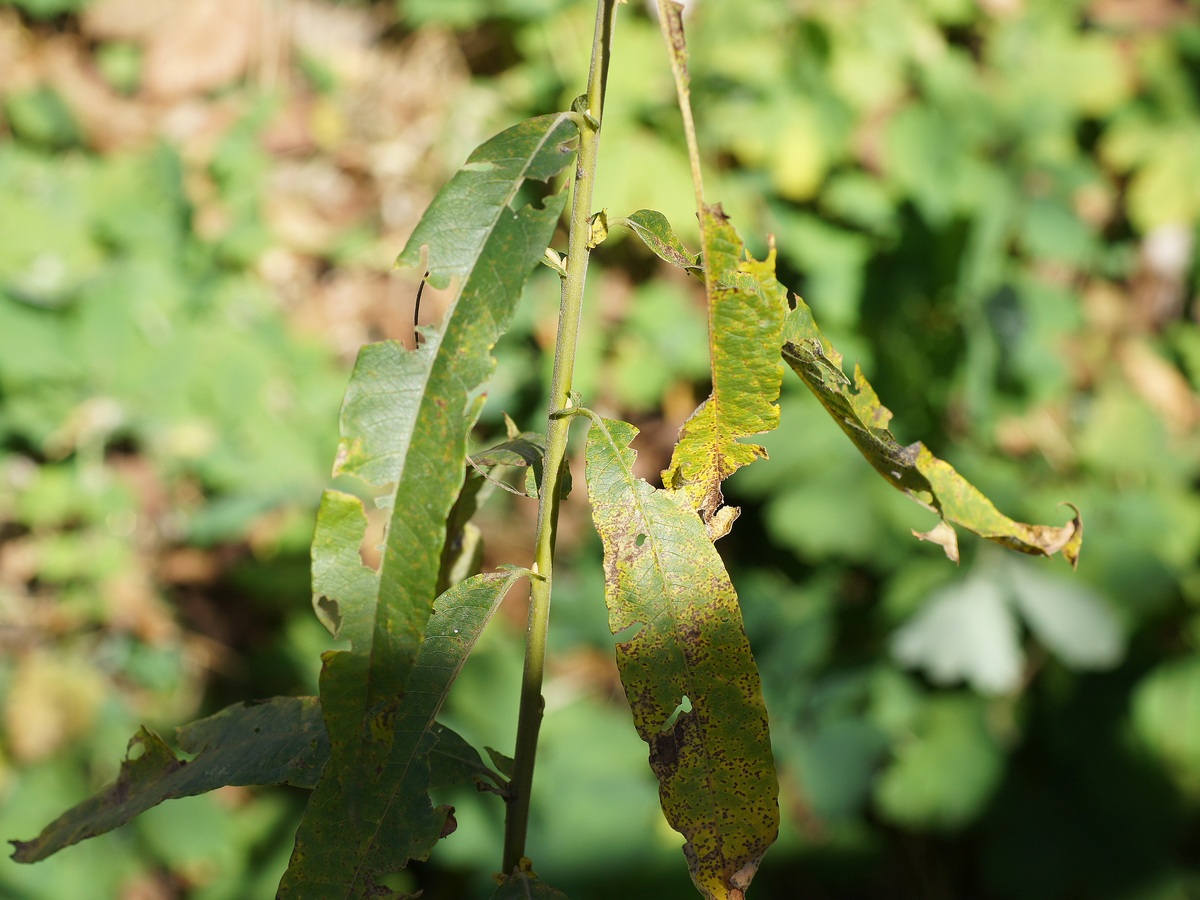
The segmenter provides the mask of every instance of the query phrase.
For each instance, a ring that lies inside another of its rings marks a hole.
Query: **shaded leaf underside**
[[[764,852],[774,841],[778,830],[777,784],[760,681],[743,627],[736,594],[703,524],[682,494],[657,490],[631,473],[634,453],[628,445],[638,431],[627,423],[596,419],[589,430],[586,453],[588,487],[594,522],[603,542],[609,626],[615,635],[636,626],[638,633],[617,645],[617,660],[637,731],[650,747],[650,764],[659,781],[662,808],[669,823],[687,838],[685,850],[696,886],[710,899],[737,896],[749,883]]]
[[[261,703],[236,705],[179,729],[178,742],[183,751],[196,755],[190,762],[178,756],[156,733],[143,728],[133,737],[116,781],[98,794],[61,815],[31,842],[15,841],[14,861],[28,863],[37,862],[68,846],[119,827],[164,800],[197,795],[229,785],[285,784],[313,788],[328,756],[328,742],[317,698],[280,697]]]
[[[264,702],[237,704],[177,730],[177,743],[186,754],[195,754],[191,761],[175,753],[158,735],[144,727],[133,737],[116,781],[56,819],[32,841],[14,841],[14,862],[35,863],[71,845],[122,826],[163,801],[199,795],[225,786],[288,785],[312,790],[329,758],[329,743],[318,697],[276,697]],[[461,736],[437,722],[431,727],[436,743],[430,754],[431,787],[447,787],[469,781],[502,789],[506,780],[483,763],[478,753]]]

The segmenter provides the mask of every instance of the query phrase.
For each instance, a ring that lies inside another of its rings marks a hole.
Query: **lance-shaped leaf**
[[[699,260],[699,255],[689,250],[674,232],[667,218],[659,211],[643,209],[635,212],[627,218],[615,220],[613,224],[621,224],[631,229],[649,249],[666,262],[702,277],[704,269]]]
[[[526,471],[524,495],[536,499],[541,482],[545,453],[545,436],[536,432],[514,432],[506,441],[491,448],[472,455],[470,459],[472,465],[477,468],[501,466],[524,468]],[[521,493],[507,483],[496,481],[489,475],[487,479],[513,493]]]
[[[313,788],[328,757],[328,742],[317,698],[277,697],[261,703],[236,705],[177,730],[178,744],[185,753],[196,755],[189,761],[178,756],[156,733],[144,728],[133,737],[116,781],[93,797],[65,812],[31,841],[14,841],[14,861],[28,863],[39,861],[68,846],[119,827],[164,800],[198,795],[228,785],[285,784]]]
[[[650,764],[660,784],[660,799],[667,821],[688,840],[684,847],[694,883],[707,898],[738,898],[745,889],[778,831],[777,782],[759,677],[746,636],[735,591],[705,528],[682,494],[657,490],[631,473],[634,454],[628,445],[638,431],[632,425],[595,418],[589,432],[586,452],[588,488],[594,522],[603,542],[609,625],[614,634],[637,631],[617,644],[617,660],[638,733],[650,746]]]
[[[722,507],[721,482],[739,468],[767,454],[761,446],[741,442],[742,438],[774,430],[779,420],[778,400],[783,370],[778,354],[787,307],[786,293],[774,276],[774,247],[764,261],[754,261],[719,206],[705,206],[700,216],[709,318],[709,336],[713,388],[711,394],[684,424],[669,467],[662,475],[665,488],[683,491],[701,516],[713,541],[728,533],[738,510]]]
[[[437,599],[402,702],[379,727],[388,727],[391,737],[387,753],[373,754],[368,761],[374,767],[368,791],[344,779],[323,778],[311,798],[301,830],[310,829],[307,840],[298,838],[291,864],[281,883],[279,897],[363,897],[394,896],[381,887],[380,878],[403,868],[410,859],[426,859],[435,843],[454,829],[451,807],[434,807],[430,801],[431,758],[444,729],[434,721],[449,690],[487,621],[523,570],[477,575],[455,586]],[[453,734],[446,759],[438,761],[439,773],[461,769],[465,761],[486,770],[477,760],[463,759],[465,743]]]
[[[943,522],[929,532],[913,534],[941,545],[950,559],[958,561],[957,537],[953,525],[959,525],[983,537],[1026,554],[1050,556],[1060,552],[1074,567],[1077,563],[1083,536],[1082,523],[1077,509],[1073,521],[1062,527],[1024,524],[1000,514],[991,501],[947,463],[934,456],[921,442],[900,446],[888,428],[892,413],[883,405],[857,365],[853,384],[841,369],[842,357],[822,335],[804,301],[796,296],[796,307],[787,320],[782,356],[813,393],[872,466],[895,487],[939,514]]]
[[[345,878],[346,892],[329,896],[354,896],[369,875],[357,855],[370,850],[372,865],[394,872],[408,859],[403,840],[395,840],[396,856],[385,865],[375,848],[374,824],[359,815],[359,801],[379,795],[390,773],[394,727],[436,594],[449,514],[464,482],[467,436],[481,409],[485,386],[496,364],[489,351],[507,328],[528,275],[543,254],[565,203],[564,194],[552,195],[542,207],[513,206],[525,181],[550,179],[572,160],[578,130],[569,115],[559,114],[525,121],[484,143],[436,197],[400,257],[400,264],[421,264],[434,285],[455,287],[441,328],[411,352],[395,341],[368,346],[360,352],[344,401],[335,474],[353,475],[383,492],[377,502],[391,511],[379,571],[366,570],[357,553],[365,532],[365,516],[356,498],[328,491],[320,508],[313,545],[314,602],[322,619],[351,641],[351,650],[327,654],[320,680],[332,758],[297,836],[297,846],[285,884],[298,885],[311,876],[311,861],[319,851],[323,878]],[[412,829],[432,829],[434,817],[410,823]]]

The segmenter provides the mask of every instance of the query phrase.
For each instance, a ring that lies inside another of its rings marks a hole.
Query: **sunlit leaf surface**
[[[921,442],[901,446],[887,428],[893,414],[881,404],[875,392],[857,366],[853,383],[842,371],[842,357],[823,336],[805,302],[796,297],[796,307],[787,318],[783,356],[872,466],[898,489],[937,512],[950,529],[956,524],[992,541],[1027,554],[1049,556],[1060,552],[1074,567],[1077,563],[1084,533],[1078,511],[1073,521],[1062,527],[1024,524],[1002,515],[986,497],[945,462],[934,456]],[[940,528],[916,536],[938,542],[952,560],[958,561],[957,540],[952,530]]]
[[[744,630],[737,596],[703,524],[681,492],[660,491],[632,475],[634,453],[628,446],[638,431],[627,423],[598,419],[590,427],[587,444],[587,478],[593,518],[604,545],[605,591],[611,631],[621,637],[616,657],[638,733],[649,746],[651,766],[660,784],[660,799],[667,821],[687,839],[684,849],[695,884],[707,898],[734,897],[748,885],[778,829],[777,783],[759,677]]]
[[[683,491],[703,519],[713,541],[727,533],[738,510],[724,507],[721,482],[739,468],[766,454],[762,447],[742,442],[743,438],[771,431],[779,423],[778,397],[783,374],[778,355],[786,307],[786,293],[775,279],[773,249],[765,261],[754,260],[719,206],[704,208],[701,215],[709,318],[709,335],[713,391],[683,426],[668,469],[662,473],[665,488]]]
[[[424,267],[430,283],[455,290],[443,324],[411,352],[395,341],[363,347],[346,393],[335,473],[356,476],[382,494],[375,502],[391,511],[379,571],[365,569],[358,556],[367,520],[356,497],[327,491],[318,520],[313,546],[314,602],[323,620],[351,642],[351,650],[327,654],[320,682],[333,761],[311,800],[280,895],[306,897],[306,885],[320,882],[325,896],[356,897],[377,889],[378,878],[403,868],[410,858],[426,856],[446,825],[446,812],[429,806],[426,775],[413,774],[428,746],[412,746],[396,726],[413,714],[409,681],[438,587],[449,516],[465,479],[467,435],[482,408],[484,388],[496,364],[490,351],[509,324],[526,279],[543,254],[566,200],[563,194],[551,195],[542,206],[512,206],[527,180],[549,180],[573,159],[578,131],[568,115],[559,114],[524,121],[483,144],[436,197],[400,257],[400,264]]]

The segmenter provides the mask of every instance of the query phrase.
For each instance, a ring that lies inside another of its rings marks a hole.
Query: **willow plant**
[[[1083,536],[1078,515],[1062,528],[1013,522],[923,444],[899,445],[888,429],[890,414],[859,370],[850,378],[804,302],[776,281],[773,251],[755,260],[723,211],[705,198],[691,110],[681,6],[661,0],[659,14],[691,161],[701,242],[699,254],[685,247],[662,214],[644,209],[613,220],[591,208],[618,0],[599,0],[587,91],[568,110],[523,121],[482,144],[434,199],[398,260],[453,296],[440,326],[424,328],[415,350],[391,340],[362,348],[344,397],[334,474],[357,478],[390,517],[377,569],[361,561],[368,517],[358,496],[327,489],[321,500],[311,552],[315,614],[349,648],[324,654],[319,697],[285,697],[235,706],[178,730],[180,755],[150,730],[135,734],[116,783],[61,816],[32,841],[15,843],[17,861],[35,862],[73,843],[116,827],[163,800],[232,785],[284,783],[312,789],[279,898],[402,897],[387,884],[413,860],[424,860],[455,827],[452,808],[432,803],[430,789],[472,780],[494,793],[507,809],[497,897],[562,896],[535,878],[526,847],[555,564],[554,536],[567,468],[568,431],[576,421],[586,426],[586,482],[594,523],[603,543],[606,602],[620,674],[637,733],[646,742],[666,821],[681,834],[690,878],[706,898],[742,898],[778,830],[777,784],[766,708],[734,588],[714,544],[733,527],[739,510],[725,504],[721,483],[736,470],[767,455],[749,439],[777,427],[781,382],[790,367],[883,478],[938,515],[936,527],[916,537],[937,542],[956,561],[958,526],[1025,553],[1077,559]],[[631,229],[658,257],[701,278],[707,302],[713,392],[685,422],[659,488],[633,475],[635,426],[598,415],[571,388],[589,255],[617,225]],[[470,457],[467,446],[496,363],[490,352],[509,326],[529,274],[541,262],[561,276],[561,305],[544,435],[512,432],[503,444]],[[522,579],[529,583],[528,623],[516,742],[512,758],[490,750],[485,757],[437,719],[452,684],[501,599]],[[539,504],[533,560],[482,574],[470,521],[489,466],[527,465]],[[551,184],[564,172],[568,186],[532,203],[521,202],[526,181]],[[549,246],[570,198],[566,256]]]

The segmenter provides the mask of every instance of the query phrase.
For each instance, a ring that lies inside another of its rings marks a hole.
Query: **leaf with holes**
[[[551,195],[542,206],[513,206],[527,180],[551,180],[573,159],[579,131],[569,114],[557,114],[523,121],[481,145],[435,199],[399,258],[400,265],[421,265],[430,284],[454,289],[442,326],[412,352],[393,340],[365,347],[360,353],[345,396],[335,473],[357,477],[380,495],[375,502],[390,511],[379,571],[364,568],[358,555],[367,523],[359,500],[345,493],[327,492],[321,504],[313,545],[314,602],[323,621],[351,643],[351,650],[326,654],[321,679],[321,694],[331,746],[331,763],[309,806],[281,894],[295,897],[319,874],[328,896],[361,896],[371,878],[403,868],[412,853],[425,853],[445,822],[429,812],[404,822],[404,833],[381,839],[378,829],[390,806],[381,807],[396,754],[396,722],[405,720],[406,691],[443,570],[447,521],[465,480],[467,435],[479,414],[495,361],[489,352],[507,328],[528,275],[542,257],[563,208],[564,194]]]
[[[810,389],[871,465],[892,485],[940,515],[942,522],[928,533],[914,533],[918,538],[939,543],[951,560],[958,562],[957,536],[953,526],[958,525],[999,544],[1027,554],[1049,556],[1060,553],[1074,567],[1077,563],[1083,536],[1082,522],[1077,509],[1073,521],[1062,527],[1024,524],[1010,519],[998,511],[989,499],[945,462],[934,456],[922,442],[901,446],[887,427],[893,414],[885,408],[857,365],[853,382],[842,372],[842,357],[823,336],[805,302],[797,297],[795,309],[787,318],[782,354],[785,361]]]
[[[328,757],[328,743],[317,697],[278,697],[262,703],[237,704],[177,730],[180,749],[195,756],[190,761],[180,757],[155,733],[143,727],[130,741],[126,760],[122,763],[117,780],[95,796],[65,812],[31,841],[14,841],[14,861],[28,863],[38,862],[66,847],[117,828],[165,800],[193,796],[230,785],[286,784],[308,788],[314,787]]]
[[[715,547],[684,494],[657,490],[631,473],[635,453],[628,446],[638,431],[630,424],[595,418],[588,433],[586,455],[588,488],[594,522],[604,544],[605,594],[613,634],[637,631],[617,644],[617,660],[638,733],[650,748],[650,764],[660,784],[660,800],[667,821],[687,839],[684,849],[696,887],[708,898],[735,898],[745,890],[778,830],[777,782],[759,676],[746,638],[736,594]]]
[[[700,215],[709,319],[709,337],[713,387],[710,395],[684,424],[668,469],[661,474],[666,489],[682,491],[701,516],[713,541],[727,534],[738,512],[736,508],[723,506],[722,482],[739,468],[767,454],[762,447],[742,442],[743,438],[773,430],[779,422],[778,400],[783,370],[778,354],[787,307],[786,293],[774,276],[774,248],[762,262],[752,258],[719,206],[704,207]]]

